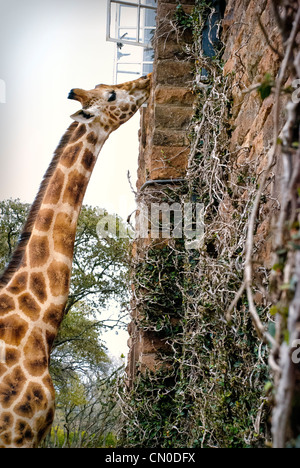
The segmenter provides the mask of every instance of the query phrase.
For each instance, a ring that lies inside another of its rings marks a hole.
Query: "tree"
[[[16,247],[21,230],[29,210],[29,205],[20,202],[20,200],[11,200],[0,201],[0,272],[4,269],[12,254],[15,247]]]
[[[128,268],[130,240],[128,236],[119,237],[117,233],[121,228],[123,235],[126,231],[120,218],[114,216],[117,232],[102,231],[102,237],[97,234],[97,224],[109,217],[107,212],[90,206],[83,206],[79,219],[75,244],[73,266],[69,298],[67,304],[64,319],[53,346],[51,357],[50,370],[56,390],[56,404],[58,409],[55,424],[47,443],[52,446],[95,446],[102,443],[112,429],[116,419],[117,404],[112,386],[115,381],[115,375],[118,371],[107,355],[107,350],[102,338],[103,329],[107,326],[112,327],[121,324],[128,301]],[[29,209],[29,205],[21,203],[20,200],[5,200],[0,203],[0,268],[3,269],[14,249]],[[102,315],[110,306],[113,301],[119,305],[120,316],[110,322],[103,320]]]

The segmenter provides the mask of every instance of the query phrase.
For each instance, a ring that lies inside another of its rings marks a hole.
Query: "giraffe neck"
[[[24,228],[20,244],[15,254],[16,258],[8,268],[6,289],[10,293],[18,295],[19,307],[28,319],[49,325],[49,348],[57,333],[63,314],[68,295],[77,223],[85,193],[98,155],[108,135],[96,133],[90,126],[74,122],[69,128],[63,137],[45,177]],[[13,262],[18,262],[17,267]]]

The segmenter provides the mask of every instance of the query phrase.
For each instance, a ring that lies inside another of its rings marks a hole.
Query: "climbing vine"
[[[194,44],[187,49],[195,64],[194,92],[197,97],[197,105],[190,133],[191,148],[186,179],[180,186],[148,188],[138,195],[144,204],[159,200],[201,203],[204,207],[205,235],[201,248],[191,250],[186,248],[185,239],[156,240],[143,248],[134,261],[133,274],[135,318],[135,323],[138,329],[153,333],[164,343],[157,355],[158,363],[156,371],[138,371],[130,390],[120,392],[124,417],[122,445],[131,447],[262,447],[270,439],[268,419],[270,414],[269,399],[265,386],[269,380],[268,349],[253,327],[247,296],[243,290],[234,301],[243,283],[246,239],[249,227],[249,219],[259,187],[259,183],[255,163],[250,161],[237,165],[237,154],[229,152],[231,105],[231,76],[223,76],[222,44],[214,57],[208,58],[203,51],[203,30],[215,12],[210,2],[197,1],[193,12],[187,16],[179,5],[173,24],[179,32],[192,26]],[[269,305],[264,299],[258,312],[261,322],[269,321]],[[264,201],[268,201],[268,192],[264,191]]]

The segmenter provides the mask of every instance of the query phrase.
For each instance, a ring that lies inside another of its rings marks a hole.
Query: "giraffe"
[[[0,279],[0,448],[36,448],[51,428],[55,410],[55,392],[49,372],[49,359],[52,346],[62,320],[69,291],[74,246],[77,223],[85,192],[99,153],[109,134],[132,117],[149,96],[151,79],[151,74],[136,80],[113,86],[97,85],[93,90],[71,89],[68,98],[81,102],[82,109],[71,116],[74,121],[63,136],[55,152],[51,163],[46,173],[21,234],[18,245],[9,264]]]

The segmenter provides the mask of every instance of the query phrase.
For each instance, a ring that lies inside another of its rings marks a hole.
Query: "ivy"
[[[268,348],[257,337],[251,321],[246,295],[241,297],[229,323],[224,317],[243,280],[242,265],[244,261],[244,249],[250,210],[259,184],[251,162],[238,169],[235,155],[229,154],[231,104],[231,77],[223,75],[222,46],[215,57],[209,58],[204,55],[201,44],[203,29],[213,11],[210,2],[197,1],[194,10],[188,16],[179,4],[175,16],[179,29],[191,28],[195,42],[189,50],[195,62],[194,92],[197,97],[197,106],[190,135],[191,144],[186,185],[182,187],[140,194],[145,204],[151,199],[186,202],[192,200],[203,203],[205,216],[205,238],[202,246],[196,250],[186,250],[184,241],[172,239],[168,243],[161,239],[143,247],[133,267],[134,303],[138,311],[135,315],[135,323],[138,329],[152,332],[170,346],[156,353],[161,366],[154,372],[138,369],[132,388],[120,393],[124,415],[121,445],[127,447],[196,448],[200,447],[233,448],[263,447],[268,436],[269,401],[265,385],[270,380],[267,363]],[[267,320],[267,309],[262,307],[260,314],[261,320]],[[207,72],[203,78],[203,68]]]

